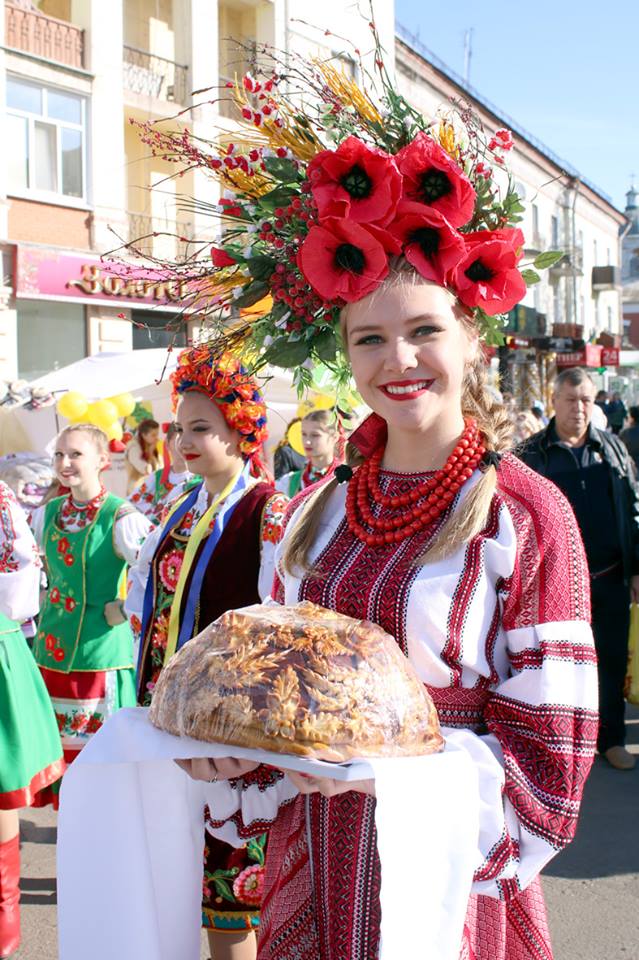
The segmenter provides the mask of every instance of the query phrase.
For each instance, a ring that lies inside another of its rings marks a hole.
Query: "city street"
[[[581,821],[575,842],[547,868],[544,880],[556,960],[636,960],[639,955],[639,833],[637,822],[639,811],[639,766],[629,773],[614,771],[603,761],[597,760],[586,788]],[[50,811],[25,811],[22,820],[22,876],[24,939],[16,960],[53,960],[57,957],[55,875],[55,816]],[[639,755],[639,707],[628,710],[630,748]],[[87,850],[87,884],[100,870],[100,864],[93,862]],[[202,959],[209,957],[203,944]]]

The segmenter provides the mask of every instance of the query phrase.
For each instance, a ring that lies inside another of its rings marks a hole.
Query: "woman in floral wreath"
[[[350,80],[323,63],[294,63],[296,91],[305,78],[320,104],[302,111],[284,88],[285,67],[264,82],[248,76],[235,92],[248,126],[259,127],[252,150],[227,149],[217,171],[225,184],[235,186],[236,198],[221,207],[230,223],[223,249],[215,251],[212,289],[229,291],[228,303],[241,307],[270,292],[274,306],[263,316],[247,319],[242,332],[250,356],[292,368],[299,384],[313,360],[332,364],[341,383],[349,369],[372,414],[350,439],[346,466],[293,501],[277,556],[278,578],[272,599],[288,604],[309,600],[352,617],[376,622],[395,638],[433,697],[447,742],[467,752],[478,770],[479,854],[459,955],[476,960],[552,960],[539,871],[574,835],[582,789],[593,758],[597,730],[595,657],[590,627],[587,567],[573,513],[562,495],[509,454],[512,426],[487,388],[481,338],[493,334],[538,275],[520,269],[525,237],[516,225],[522,208],[509,182],[504,196],[488,164],[501,166],[513,139],[503,130],[487,141],[475,123],[424,120],[391,88],[379,54],[384,113]],[[211,781],[209,830],[236,844],[266,822],[270,825],[259,960],[377,960],[380,947],[380,869],[374,823],[375,785],[271,774],[259,791],[244,789],[265,769],[231,758],[192,761],[186,764],[194,777]],[[547,267],[560,255],[550,253],[533,265]],[[220,326],[220,343],[240,336]]]
[[[302,418],[301,427],[302,440],[307,459],[305,466],[301,469],[284,474],[276,483],[276,487],[292,499],[299,491],[317,482],[332,472],[341,461],[337,453],[339,447],[343,444],[336,415],[333,410],[312,410]]]
[[[138,674],[139,704],[149,705],[156,680],[172,653],[228,609],[258,602],[270,593],[274,572],[273,560],[287,498],[276,492],[260,459],[267,434],[265,404],[255,382],[230,354],[216,359],[206,344],[182,351],[172,378],[179,452],[202,479],[193,488],[175,501],[162,527],[156,529],[147,540],[131,576],[126,608],[141,637]],[[265,838],[259,835],[237,850],[209,835],[206,839],[202,923],[207,930],[212,956],[217,960],[251,960],[254,956],[263,878]]]
[[[164,456],[164,466],[140,482],[128,499],[138,511],[146,515],[155,526],[160,522],[168,502],[174,500],[183,491],[199,482],[199,478],[191,474],[183,457],[177,446],[178,428],[174,422],[162,425],[165,431]]]
[[[21,807],[44,804],[52,785],[65,769],[61,743],[49,697],[20,627],[21,623],[34,617],[38,611],[41,564],[36,546],[25,516],[10,488],[0,481],[0,958],[7,958],[17,950],[20,942],[19,884],[20,866],[18,811]]]
[[[30,520],[37,542],[43,552],[49,584],[34,643],[34,655],[51,697],[63,743],[65,760],[69,764],[111,713],[123,706],[135,706],[133,639],[119,596],[127,564],[133,563],[152,524],[129,504],[105,490],[100,477],[108,462],[108,437],[98,428],[89,424],[74,424],[62,430],[55,443],[54,468],[59,481],[71,490],[68,495],[55,498],[33,512]],[[52,799],[57,809],[59,783]]]

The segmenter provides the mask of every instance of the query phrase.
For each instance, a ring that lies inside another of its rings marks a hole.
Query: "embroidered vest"
[[[113,543],[113,532],[116,515],[124,501],[109,493],[92,522],[77,532],[63,531],[57,524],[58,514],[65,498],[57,498],[46,505],[43,542],[49,583],[48,593],[40,616],[39,627],[34,644],[34,656],[39,665],[63,673],[74,671],[97,671],[133,667],[132,635],[128,622],[112,627],[107,624],[104,614],[105,603],[118,599],[119,584],[126,566],[125,561],[116,555]]]
[[[240,500],[224,530],[206,570],[196,612],[194,636],[227,610],[259,602],[258,581],[260,565],[262,517],[265,505],[275,492],[271,484],[257,483]],[[141,641],[143,645],[138,682],[138,686],[143,698],[149,681],[156,672],[152,662],[152,639],[159,611],[156,606],[150,626]],[[154,555],[150,572],[154,585],[154,595],[157,599],[161,563],[174,552],[183,555],[187,537],[172,532],[165,540],[160,550]],[[182,609],[188,597],[191,581],[189,577],[183,597]],[[193,570],[206,541],[204,540],[194,559]]]

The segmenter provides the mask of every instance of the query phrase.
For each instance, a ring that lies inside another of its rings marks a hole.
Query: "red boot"
[[[10,840],[0,844],[0,958],[8,958],[18,949],[20,942],[20,910],[19,906],[20,894],[19,886],[20,874],[20,863],[19,834]]]

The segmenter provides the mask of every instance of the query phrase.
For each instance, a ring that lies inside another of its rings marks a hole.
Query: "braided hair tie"
[[[486,451],[478,465],[480,471],[485,473],[490,467],[494,467],[496,471],[500,464],[503,455],[495,451]]]
[[[347,483],[349,482],[353,475],[353,471],[351,467],[345,464],[340,464],[334,470],[333,474],[338,484]]]

